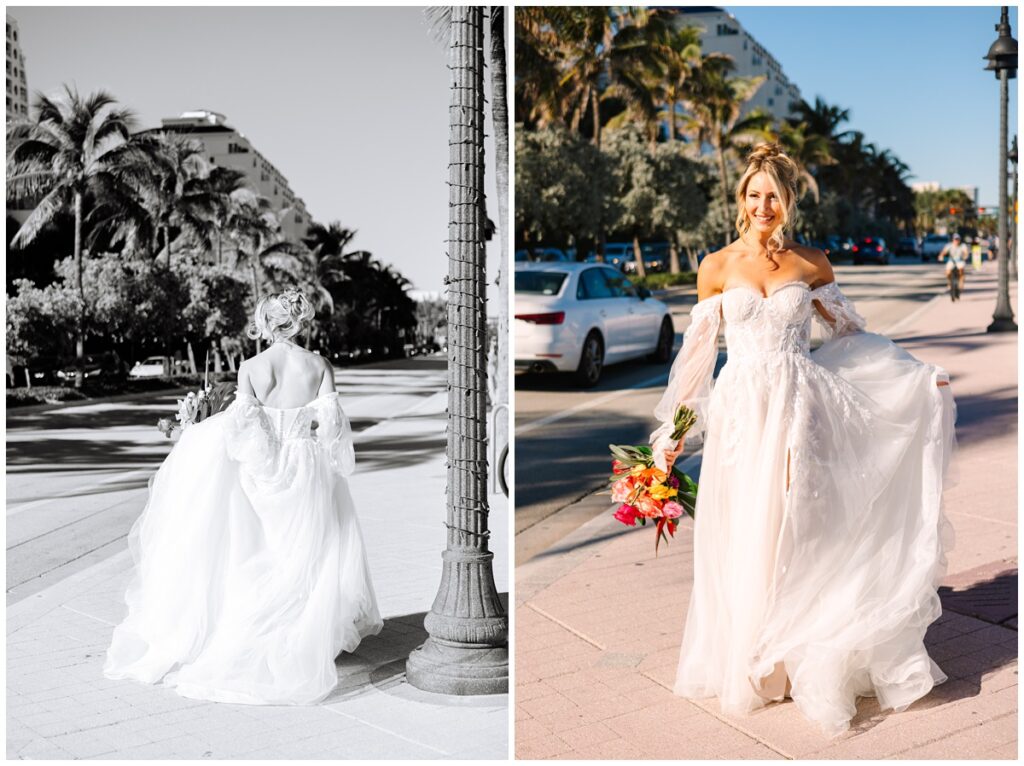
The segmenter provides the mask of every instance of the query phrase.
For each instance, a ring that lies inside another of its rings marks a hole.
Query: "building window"
[[[775,95],[781,95],[782,93],[782,89],[780,86],[776,86],[775,91]]]
[[[274,187],[273,195],[276,196],[279,194],[279,191],[277,186]]]
[[[253,162],[253,168],[256,168],[257,166],[257,161],[254,157]]]
[[[744,38],[743,45],[743,49],[745,52],[748,48],[748,41],[745,39]]]
[[[761,55],[754,54],[752,57],[752,65],[757,66],[761,65],[762,61]]]
[[[771,97],[770,96],[767,100],[769,106],[774,106],[774,99]]]
[[[296,224],[302,225],[303,221],[301,215],[297,214],[296,214],[294,218],[295,225]]]

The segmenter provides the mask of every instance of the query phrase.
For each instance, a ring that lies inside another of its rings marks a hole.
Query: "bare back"
[[[282,343],[275,343],[261,353],[243,362],[238,371],[238,385],[241,392],[248,393],[268,407],[283,409],[302,407],[322,395],[335,390],[332,368],[328,361],[320,356],[294,345]]]

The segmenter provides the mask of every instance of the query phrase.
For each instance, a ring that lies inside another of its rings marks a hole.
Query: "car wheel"
[[[649,355],[648,360],[656,364],[667,364],[671,359],[671,354],[674,341],[674,327],[670,317],[666,315],[663,319],[659,332],[658,340],[656,348],[653,354]]]
[[[575,374],[576,381],[581,387],[590,388],[596,386],[600,379],[603,367],[603,343],[600,333],[595,330],[589,333],[584,342],[579,365]]]

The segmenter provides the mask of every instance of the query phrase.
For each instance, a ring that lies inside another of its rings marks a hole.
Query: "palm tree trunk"
[[[509,142],[505,31],[505,7],[500,6],[490,6],[490,54],[492,97],[492,121],[494,126],[498,206],[499,263],[496,284],[499,296],[505,296],[504,284],[508,277],[508,246]],[[497,334],[497,365],[495,379],[496,403],[507,404],[508,398],[509,309],[508,301],[500,297],[498,301]],[[502,445],[508,442],[508,425],[505,419],[499,421],[492,436],[493,444]]]
[[[643,261],[642,250],[639,241],[638,235],[634,232],[633,243],[633,247],[636,264],[636,273],[638,278],[642,279],[646,277],[646,269]]]
[[[730,209],[729,196],[729,186],[724,148],[720,144],[716,147],[718,156],[723,204],[723,213],[725,217],[723,246],[727,246],[731,240],[732,234],[732,229],[729,225],[729,213]]]
[[[672,99],[669,103],[669,108],[670,112],[669,117],[670,126],[668,142],[676,142],[676,127],[677,123],[676,110],[676,102]]]
[[[601,142],[601,129],[599,119],[599,103],[597,89],[591,89],[591,106],[593,126],[593,141],[595,146],[600,150]]]
[[[167,264],[169,268],[171,265],[172,253],[171,248],[170,227],[167,225],[163,227],[165,243],[167,250]]]
[[[250,260],[250,265],[254,302],[254,311],[259,302],[260,294],[258,277],[255,263]],[[256,347],[257,353],[260,353],[262,337],[256,337]]]
[[[84,340],[86,315],[83,273],[84,269],[82,246],[82,194],[77,190],[74,194],[74,255],[76,270],[76,279],[80,302],[79,311],[79,320],[75,342],[76,346],[76,364],[75,387],[81,389],[84,383]]]
[[[675,274],[681,273],[681,265],[679,255],[679,249],[675,235],[674,234],[669,237],[670,268],[669,269],[670,273]]]
[[[455,6],[451,7],[449,174],[448,372],[447,489],[447,540],[440,586],[424,625],[430,637],[410,655],[406,667],[409,684],[424,690],[458,694],[505,693],[508,689],[508,620],[497,594],[492,569],[493,553],[488,550],[487,501],[485,252],[484,157],[483,6]]]

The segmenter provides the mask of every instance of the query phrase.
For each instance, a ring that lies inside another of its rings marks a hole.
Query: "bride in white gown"
[[[337,684],[335,658],[382,628],[352,497],[344,477],[352,473],[355,461],[351,430],[335,388],[330,363],[290,341],[313,315],[308,300],[295,290],[260,299],[249,335],[273,341],[268,349],[239,366],[237,399],[224,411],[186,429],[153,479],[148,504],[127,538],[136,567],[125,597],[129,614],[115,630],[103,672],[108,678],[165,684],[185,697],[246,704],[312,704],[325,698]]]
[[[924,650],[924,631],[942,612],[936,590],[944,570],[948,525],[940,509],[941,495],[954,444],[955,408],[944,370],[920,362],[882,336],[864,332],[865,322],[837,287],[826,256],[783,237],[795,213],[797,167],[775,144],[756,147],[737,189],[739,239],[703,261],[698,274],[698,301],[656,416],[663,424],[650,437],[657,465],[670,466],[683,447],[671,440],[673,412],[683,402],[699,415],[692,435],[705,434],[694,534],[694,580],[674,692],[689,698],[718,697],[723,711],[742,714],[789,695],[804,714],[833,736],[848,728],[859,696],[876,696],[882,709],[902,710],[947,678]],[[718,335],[724,319],[728,359],[711,391]],[[811,317],[823,322],[827,341],[809,353]]]

